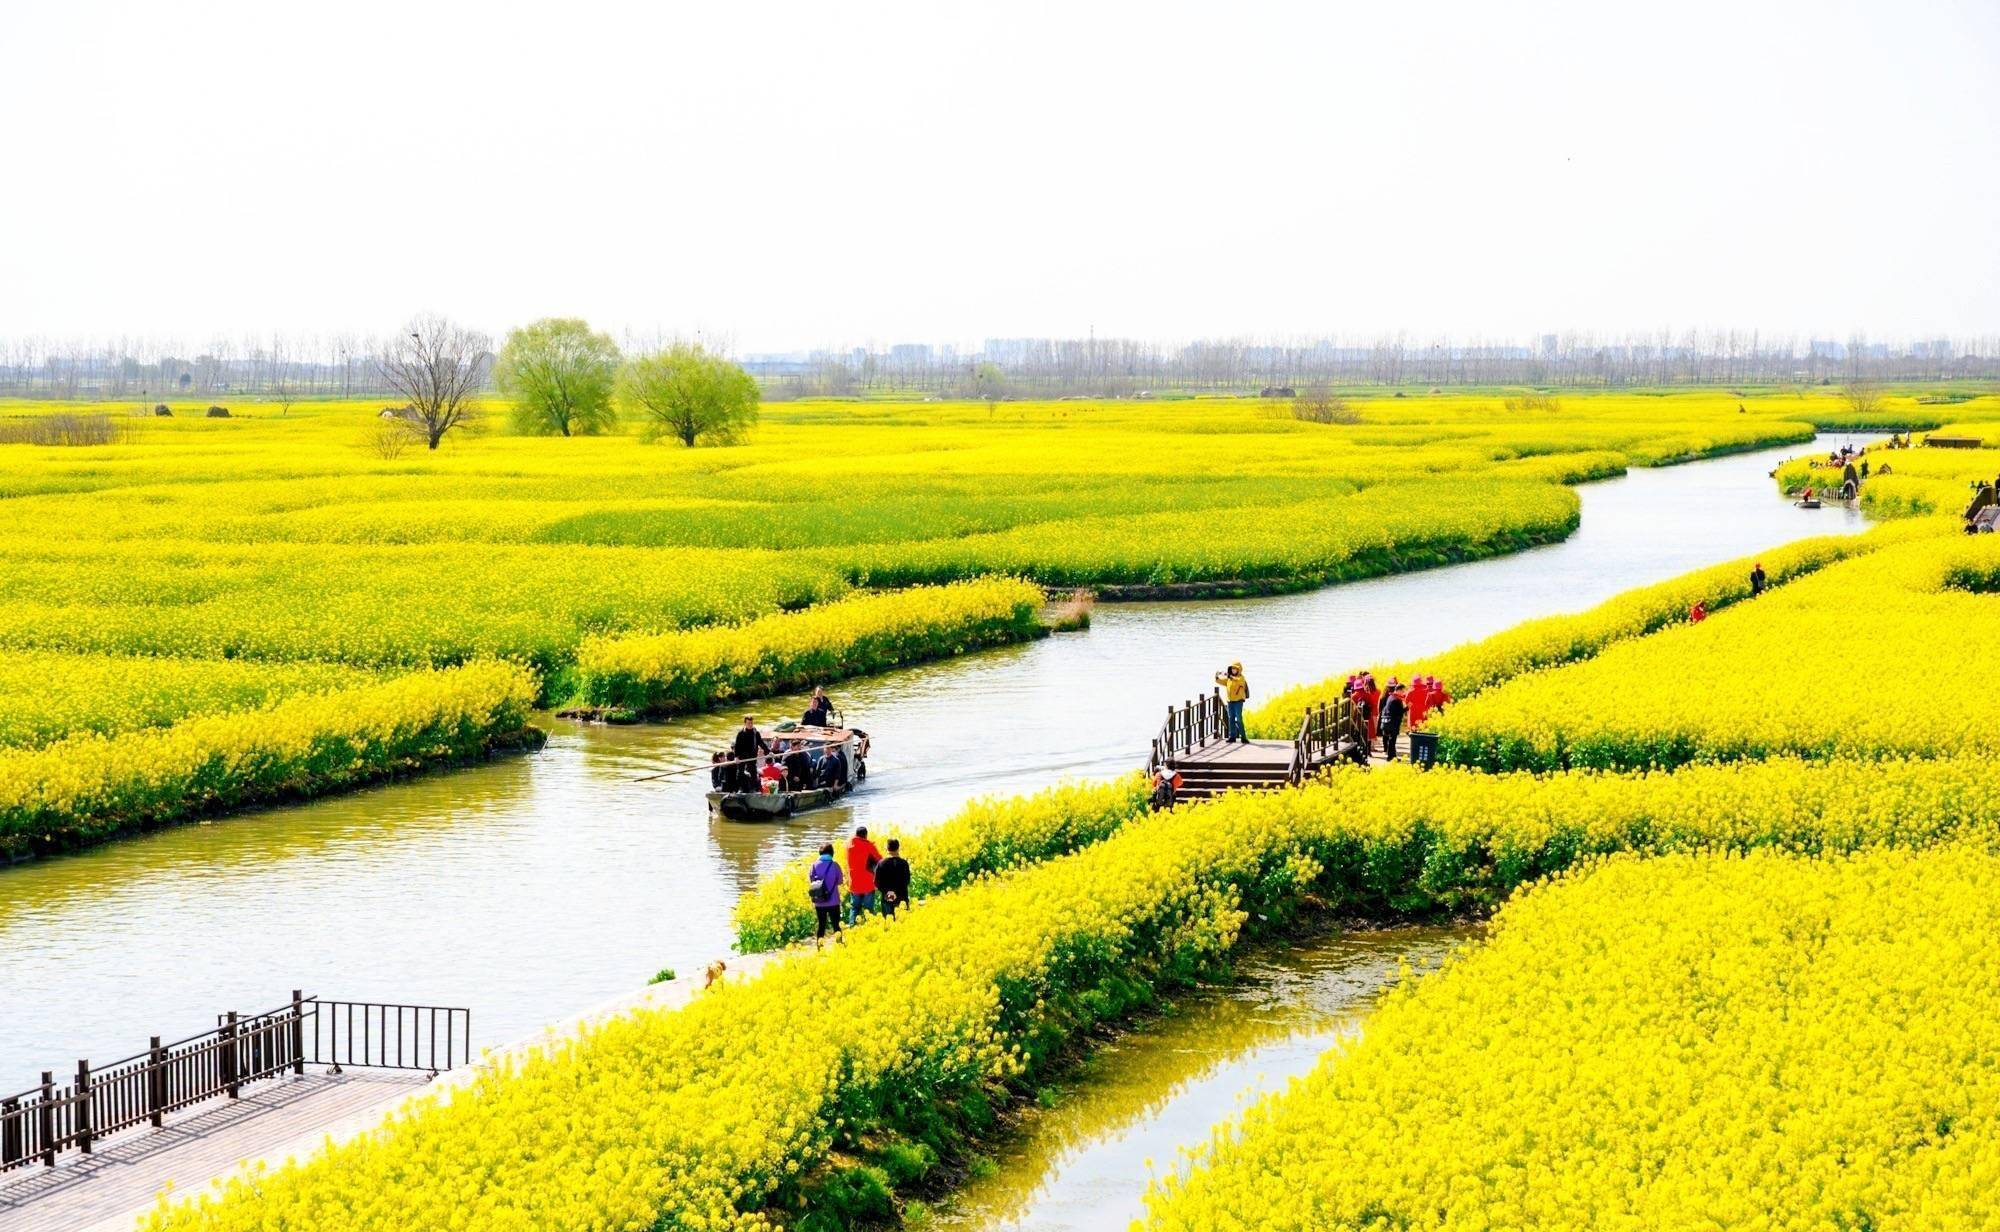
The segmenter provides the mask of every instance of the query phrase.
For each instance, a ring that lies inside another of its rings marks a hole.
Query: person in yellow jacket
[[[1216,683],[1222,687],[1228,715],[1228,731],[1226,739],[1248,743],[1243,721],[1243,712],[1249,693],[1241,662],[1234,662],[1224,671],[1215,676]]]

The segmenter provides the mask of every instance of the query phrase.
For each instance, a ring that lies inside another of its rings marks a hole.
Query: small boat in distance
[[[754,791],[725,789],[722,768],[735,763],[720,762],[711,774],[715,788],[706,794],[710,813],[728,820],[752,822],[774,821],[830,805],[859,786],[867,777],[866,759],[871,748],[868,733],[853,727],[806,726],[786,723],[772,733],[774,749],[783,745],[813,761],[811,786],[795,786],[796,777],[776,781],[769,789]],[[830,780],[820,770],[825,757],[837,755],[845,759],[846,775]]]

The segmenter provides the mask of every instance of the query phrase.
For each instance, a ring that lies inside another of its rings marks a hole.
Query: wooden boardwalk
[[[430,1081],[427,1072],[351,1071],[341,1074],[289,1075],[245,1087],[240,1099],[206,1102],[168,1119],[162,1128],[137,1127],[103,1139],[91,1154],[64,1153],[53,1168],[35,1164],[0,1176],[0,1227],[10,1232],[81,1232],[99,1229],[127,1232],[171,1180],[177,1193],[200,1192],[212,1179],[230,1173],[240,1161],[261,1156],[278,1144],[311,1138],[357,1116],[381,1115]]]
[[[169,1119],[162,1128],[138,1127],[101,1140],[91,1155],[65,1153],[54,1168],[35,1166],[0,1175],[0,1232],[130,1232],[171,1179],[176,1196],[206,1192],[212,1184],[260,1166],[280,1167],[288,1157],[303,1159],[317,1152],[329,1138],[337,1144],[376,1127],[403,1102],[418,1094],[448,1099],[483,1071],[512,1062],[576,1034],[585,1026],[642,1009],[671,1010],[687,1003],[706,982],[701,970],[679,978],[638,989],[584,1010],[529,1037],[477,1056],[471,1065],[431,1078],[427,1072],[352,1068],[340,1075],[285,1076],[245,1086],[240,1100],[207,1102]],[[786,954],[728,955],[725,980],[745,980]]]

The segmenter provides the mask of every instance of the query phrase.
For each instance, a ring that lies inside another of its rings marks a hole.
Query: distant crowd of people
[[[899,839],[888,839],[885,854],[870,840],[866,826],[858,826],[846,849],[844,870],[832,843],[824,843],[808,874],[808,895],[816,917],[815,945],[830,931],[840,937],[843,920],[849,925],[872,912],[889,918],[910,901],[911,867],[901,854]],[[843,885],[847,888],[843,913]]]

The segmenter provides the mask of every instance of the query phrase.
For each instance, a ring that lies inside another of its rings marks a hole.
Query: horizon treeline
[[[974,349],[907,343],[785,353],[746,353],[735,357],[763,386],[766,399],[904,394],[979,399],[1080,396],[1115,397],[1170,390],[1249,393],[1319,384],[1346,386],[1420,386],[1515,385],[1584,389],[1656,386],[1792,385],[2000,379],[2000,336],[1879,341],[1857,336],[1838,340],[1731,330],[1608,336],[1576,331],[1517,341],[1388,338],[1359,343],[1340,340],[1202,340],[1178,345],[1099,338],[995,338]],[[391,396],[381,368],[384,339],[353,334],[273,335],[188,343],[131,336],[108,340],[0,339],[0,395],[65,399],[210,397],[226,395],[295,398]]]

